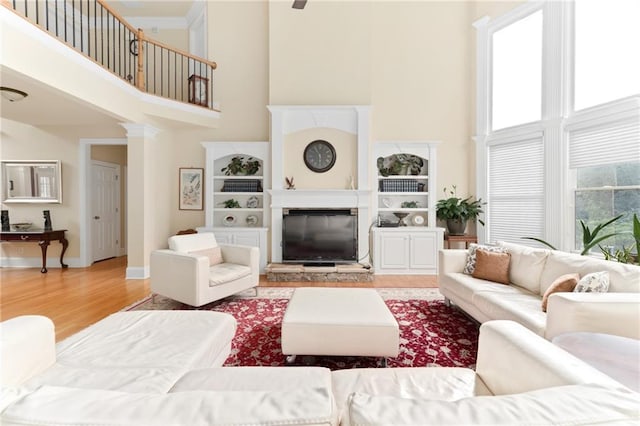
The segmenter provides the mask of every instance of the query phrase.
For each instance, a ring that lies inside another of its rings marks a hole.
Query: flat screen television
[[[308,265],[316,265],[357,262],[357,243],[358,239],[357,230],[357,211],[353,209],[286,209],[283,213],[283,236],[282,240],[283,256],[283,263],[302,263]]]

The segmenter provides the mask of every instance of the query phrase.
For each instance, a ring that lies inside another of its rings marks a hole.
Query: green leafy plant
[[[233,175],[249,175],[247,176],[255,175],[258,171],[260,167],[260,161],[252,157],[246,158],[242,156],[234,156],[226,167],[222,168],[220,172],[224,172],[226,176]]]
[[[579,221],[583,232],[582,236],[583,248],[581,254],[584,255],[588,254],[591,249],[603,241],[614,236],[618,235],[620,233],[613,232],[603,236],[598,236],[599,233],[605,228],[610,225],[624,216],[621,214],[606,222],[598,224],[592,231],[587,224],[582,220]]]
[[[224,207],[225,208],[241,208],[240,204],[237,200],[233,199],[229,199],[227,200],[226,200],[221,203]]]
[[[599,234],[607,227],[625,215],[621,214],[609,220],[609,221],[597,224],[593,230],[582,220],[579,220],[582,230],[582,250],[581,255],[587,255],[593,247],[598,245],[605,240],[620,234],[617,232],[613,232],[600,237]],[[541,239],[533,237],[521,237],[524,239],[528,239],[536,241],[549,247],[554,250],[558,250],[553,245]]]
[[[623,245],[622,248],[618,248],[614,250],[614,246],[604,246],[598,245],[606,260],[615,260],[621,263],[625,263],[634,264],[632,263],[640,264],[640,258],[638,254],[640,251],[640,221],[638,218],[637,214],[634,213],[632,220],[632,229],[630,233],[633,237],[634,242],[633,245],[628,247]],[[635,254],[632,252],[635,244]]]
[[[472,196],[463,199],[457,196],[456,191],[457,190],[456,185],[452,185],[452,189],[450,191],[445,186],[444,191],[445,195],[448,193],[450,197],[439,200],[436,205],[436,215],[438,219],[445,220],[461,220],[465,222],[471,219],[475,220],[476,218],[484,226],[484,222],[477,217],[484,212],[481,207],[487,203],[482,201],[482,199],[472,200]]]
[[[605,260],[614,260],[620,263],[634,263],[634,257],[631,252],[632,248],[624,246],[618,249],[612,250],[612,246],[603,247],[599,245],[599,247],[604,256]]]
[[[419,202],[415,201],[405,201],[401,203],[401,207],[404,208],[418,208],[419,206]]]
[[[377,157],[377,165],[380,175],[384,176],[409,174],[412,175],[419,175],[424,165],[424,160],[418,156],[410,154],[395,154],[389,157],[385,168],[385,157]]]

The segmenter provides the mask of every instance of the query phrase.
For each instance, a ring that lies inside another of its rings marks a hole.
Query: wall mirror
[[[3,203],[62,203],[61,162],[55,161],[2,161],[2,175]]]

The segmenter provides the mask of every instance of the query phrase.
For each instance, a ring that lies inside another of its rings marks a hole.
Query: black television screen
[[[319,210],[289,209],[283,216],[283,262],[297,262],[309,264],[334,263],[344,263],[357,262],[357,216],[355,210],[347,209],[323,209]]]

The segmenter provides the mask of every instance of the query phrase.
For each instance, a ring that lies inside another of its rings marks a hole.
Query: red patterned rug
[[[388,359],[388,367],[454,366],[459,367],[474,367],[476,359],[478,335],[478,325],[454,308],[446,307],[443,301],[411,300],[386,300],[387,305],[398,321],[400,328],[400,353],[398,357]],[[285,365],[285,360],[281,350],[280,340],[282,319],[289,300],[281,299],[252,298],[248,299],[225,300],[206,306],[206,309],[229,313],[235,317],[238,322],[237,332],[232,344],[231,354],[224,365],[231,366],[278,366]],[[375,367],[378,360],[374,358],[355,357],[298,356],[295,365],[308,365],[323,366],[335,369],[362,367]]]

